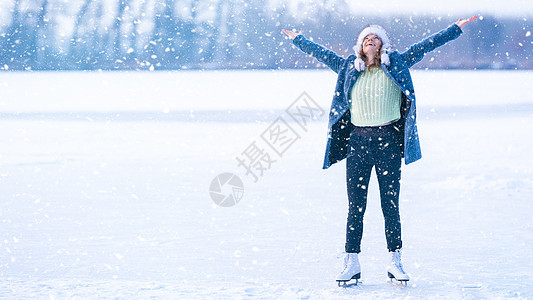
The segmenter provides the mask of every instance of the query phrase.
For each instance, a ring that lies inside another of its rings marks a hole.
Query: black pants
[[[372,168],[375,167],[379,185],[382,212],[385,220],[385,232],[388,250],[393,251],[402,248],[400,215],[399,210],[399,199],[401,172],[401,135],[397,126],[393,124],[387,126],[377,127],[355,127],[350,136],[350,142],[349,157],[347,158],[346,175],[349,206],[347,225],[345,251],[349,253],[361,253],[361,242],[363,231],[363,219],[366,208],[368,189]]]

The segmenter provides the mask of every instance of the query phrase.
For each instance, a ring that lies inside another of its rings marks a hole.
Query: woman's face
[[[363,52],[366,55],[372,54],[376,55],[381,48],[382,44],[382,42],[378,35],[373,34],[369,34],[364,38],[363,43]]]

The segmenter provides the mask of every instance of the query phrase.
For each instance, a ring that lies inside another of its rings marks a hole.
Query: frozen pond
[[[235,160],[304,91],[327,111],[335,83],[335,74],[328,71],[295,71],[140,73],[0,73],[0,298],[248,298],[401,298],[533,298],[533,285],[528,278],[533,267],[533,222],[531,217],[533,186],[533,84],[531,72],[413,71],[419,109],[419,123],[423,160],[403,168],[401,204],[404,238],[404,266],[413,279],[406,289],[385,283],[387,256],[375,174],[371,180],[362,251],[363,284],[349,289],[338,288],[334,279],[341,268],[347,206],[343,163],[321,171],[327,128],[326,116],[299,130],[300,138],[255,182]],[[208,194],[211,180],[222,172],[234,172],[244,181],[244,198],[235,206],[226,208],[215,205]]]
[[[302,70],[298,71],[208,71],[156,72],[149,73],[145,72],[57,72],[27,73],[5,72],[0,73],[0,112],[77,112],[146,111],[167,113],[174,111],[219,110],[284,109],[301,93],[305,91],[324,107],[329,108],[332,93],[334,89],[336,74],[328,70]],[[533,85],[533,71],[426,71],[414,70],[413,76],[419,107],[465,106],[480,105],[503,105],[513,103],[532,103]]]

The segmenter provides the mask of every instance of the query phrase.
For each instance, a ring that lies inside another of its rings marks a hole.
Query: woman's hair
[[[381,63],[381,53],[383,45],[383,43],[381,39],[382,38],[378,36],[381,42],[381,45],[378,51],[379,55],[374,59],[374,64],[367,66],[370,68],[376,67],[380,67]],[[367,60],[367,57],[365,53],[363,51],[363,47],[361,47],[361,48],[359,51],[359,56],[366,64]]]

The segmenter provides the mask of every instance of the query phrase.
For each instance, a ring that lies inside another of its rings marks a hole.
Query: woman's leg
[[[401,177],[401,147],[395,138],[390,138],[384,137],[380,143],[379,148],[379,158],[376,163],[376,172],[379,184],[381,202],[381,206],[385,222],[385,229],[388,251],[394,251],[402,248],[401,229],[399,206],[400,181]]]
[[[362,249],[360,249],[363,230],[363,219],[366,208],[367,198],[368,186],[373,165],[366,161],[367,153],[367,146],[361,146],[357,150],[355,154],[347,158],[346,167],[346,175],[349,206],[347,222],[345,251],[349,253],[360,253]]]

